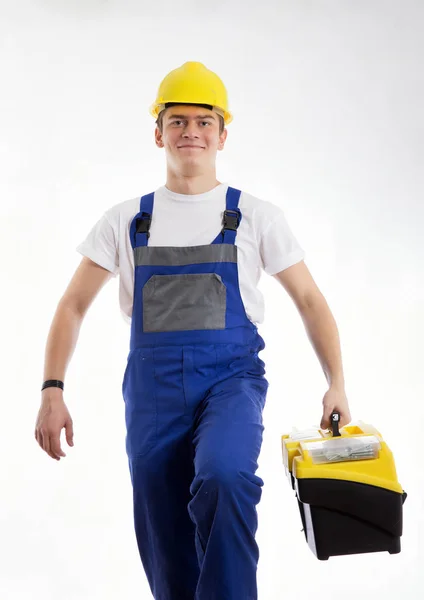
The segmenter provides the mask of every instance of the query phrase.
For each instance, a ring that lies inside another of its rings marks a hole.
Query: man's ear
[[[223,132],[219,137],[219,141],[218,148],[219,150],[223,150],[227,136],[227,129],[225,128]]]
[[[157,146],[159,147],[163,147],[164,145],[162,138],[162,135],[158,127],[156,127],[155,132],[155,141]]]

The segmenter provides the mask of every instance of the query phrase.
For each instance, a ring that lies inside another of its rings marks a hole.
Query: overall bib
[[[135,260],[134,295],[130,347],[122,388],[125,405],[126,447],[133,490],[134,526],[140,557],[155,600],[257,600],[256,576],[259,553],[255,538],[258,523],[256,507],[261,497],[263,480],[256,475],[263,431],[262,416],[268,386],[263,362],[257,355],[265,346],[255,326],[247,317],[239,290],[236,233],[242,216],[238,204],[241,191],[228,187],[222,230],[211,244],[186,247],[148,247],[148,241],[155,193],[141,197],[139,213],[131,221],[130,236]]]

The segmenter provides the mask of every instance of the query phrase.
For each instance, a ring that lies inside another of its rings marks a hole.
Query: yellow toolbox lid
[[[313,478],[334,479],[357,482],[384,488],[397,492],[402,493],[404,488],[398,483],[393,455],[379,432],[373,426],[360,422],[354,425],[346,426],[340,429],[340,437],[333,437],[330,432],[319,429],[296,432],[282,436],[283,461],[287,475],[291,481],[291,476],[297,479]]]

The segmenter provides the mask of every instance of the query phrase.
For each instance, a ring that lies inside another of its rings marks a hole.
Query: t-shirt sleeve
[[[267,274],[273,275],[299,262],[305,258],[305,253],[292,231],[287,221],[283,212],[278,211],[278,214],[262,233],[260,240],[260,251],[262,267]]]
[[[80,254],[89,258],[93,261],[109,271],[116,277],[119,271],[119,259],[117,235],[113,227],[105,213],[92,228],[83,242],[78,245],[76,249]]]

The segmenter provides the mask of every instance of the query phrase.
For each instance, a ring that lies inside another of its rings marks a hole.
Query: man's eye
[[[182,120],[176,120],[171,123],[174,125],[176,125],[183,122]],[[204,121],[200,123],[204,124],[211,125],[211,123],[207,121]]]

